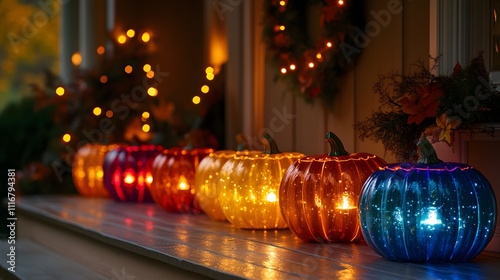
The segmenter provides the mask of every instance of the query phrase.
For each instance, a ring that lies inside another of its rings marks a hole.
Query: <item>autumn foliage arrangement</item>
[[[361,140],[367,138],[377,142],[381,141],[387,151],[391,152],[399,161],[412,161],[417,160],[416,143],[423,136],[431,136],[432,142],[445,142],[452,146],[454,139],[454,134],[459,129],[472,130],[473,124],[491,122],[497,120],[500,107],[500,95],[490,84],[489,74],[485,67],[482,52],[465,67],[457,63],[450,75],[436,75],[432,72],[437,66],[440,57],[434,59],[434,64],[430,69],[421,61],[414,65],[416,70],[406,74],[395,72],[381,76],[373,89],[380,97],[380,108],[367,119],[355,124],[355,129],[359,131]]]

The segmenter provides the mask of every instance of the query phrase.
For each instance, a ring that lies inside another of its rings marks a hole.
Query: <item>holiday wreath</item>
[[[324,1],[316,0],[267,0],[265,3],[263,24],[264,39],[267,45],[268,57],[276,66],[278,79],[283,79],[288,85],[291,91],[297,93],[309,103],[319,98],[326,107],[331,107],[333,103],[333,98],[340,89],[339,84],[342,77],[353,64],[356,58],[361,52],[361,48],[357,48],[355,43],[356,35],[361,32],[364,21],[362,0],[328,0]],[[313,12],[319,10],[319,23],[311,20]]]

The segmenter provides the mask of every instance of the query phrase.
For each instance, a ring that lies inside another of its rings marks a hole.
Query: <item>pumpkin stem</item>
[[[431,143],[424,137],[423,137],[418,141],[417,146],[419,151],[420,159],[417,163],[430,164],[440,163],[443,161],[438,158],[436,153]]]
[[[328,156],[336,156],[347,155],[349,154],[345,149],[340,139],[332,132],[328,132],[325,137],[325,139],[330,145],[331,150]]]
[[[276,154],[281,153],[279,150],[275,141],[268,133],[265,133],[263,138],[262,141],[264,145],[264,149],[262,153],[265,154]]]
[[[247,139],[244,134],[240,133],[235,136],[237,144],[236,151],[240,151],[249,150],[250,148],[250,146]]]

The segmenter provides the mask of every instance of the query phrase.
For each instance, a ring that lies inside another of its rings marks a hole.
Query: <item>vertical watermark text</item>
[[[7,169],[7,186],[8,184],[7,193],[7,214],[6,223],[8,231],[8,238],[7,243],[11,246],[8,246],[7,258],[8,270],[15,273],[16,261],[16,224],[17,219],[16,214],[16,206],[15,185],[16,169]]]

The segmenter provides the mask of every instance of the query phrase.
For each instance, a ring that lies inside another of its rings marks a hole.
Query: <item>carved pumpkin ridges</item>
[[[467,165],[458,163],[405,163],[388,165],[373,173],[364,185],[359,201],[362,230],[368,245],[386,259],[421,262],[458,262],[467,261],[478,255],[486,246],[493,236],[494,225],[496,218],[496,201],[489,182],[479,171]]]
[[[362,153],[347,154],[339,138],[332,133],[327,133],[326,138],[330,144],[332,150],[329,154],[305,157],[298,160],[287,170],[283,177],[280,188],[280,205],[284,217],[293,233],[305,241],[324,242],[350,242],[362,239],[357,208],[359,194],[365,179],[382,164],[386,164],[384,160],[373,155]]]

